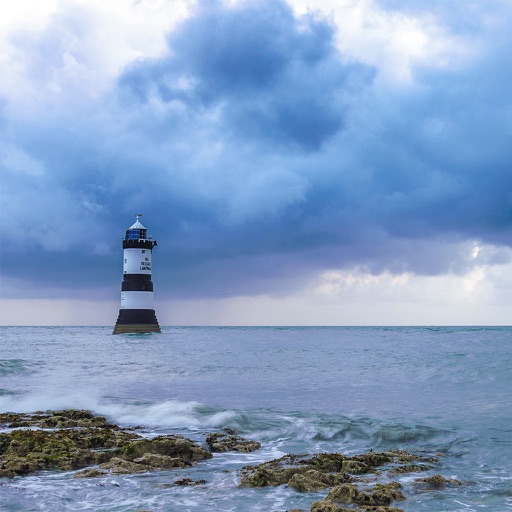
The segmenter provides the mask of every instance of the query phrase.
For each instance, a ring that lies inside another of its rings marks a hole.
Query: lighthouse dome
[[[127,229],[126,234],[126,240],[143,240],[147,239],[147,230],[145,226],[138,220],[141,214],[137,214],[135,223]]]

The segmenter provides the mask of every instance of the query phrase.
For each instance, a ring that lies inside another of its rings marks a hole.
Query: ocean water
[[[426,492],[418,490],[411,482],[426,473],[400,475],[408,500],[395,504],[407,512],[428,511],[512,511],[512,327],[317,328],[164,328],[162,334],[111,336],[111,328],[9,327],[0,329],[0,410],[19,412],[67,408],[86,408],[124,426],[143,425],[145,435],[177,433],[199,441],[208,433],[228,426],[238,429],[243,437],[262,442],[261,450],[249,454],[223,453],[190,469],[88,479],[73,479],[74,472],[48,471],[11,479],[0,479],[0,511],[136,511],[283,511],[294,508],[309,510],[311,503],[326,496],[326,492],[301,493],[285,486],[261,489],[239,488],[239,468],[293,453],[338,452],[352,454],[372,450],[401,449],[441,455],[434,473],[464,481],[467,485]],[[171,483],[177,478],[206,479],[207,485],[178,488]]]

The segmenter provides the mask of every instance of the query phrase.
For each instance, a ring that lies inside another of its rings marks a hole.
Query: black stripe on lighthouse
[[[151,276],[143,276],[136,274],[125,274],[123,279],[122,286],[122,291],[149,291],[153,292],[153,283],[151,280]]]

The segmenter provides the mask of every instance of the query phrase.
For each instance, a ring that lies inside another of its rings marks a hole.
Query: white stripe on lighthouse
[[[152,250],[146,249],[126,248],[128,249],[124,249],[124,257],[123,274],[151,274],[151,256]]]
[[[125,291],[121,293],[121,309],[153,309],[153,292],[143,291]]]

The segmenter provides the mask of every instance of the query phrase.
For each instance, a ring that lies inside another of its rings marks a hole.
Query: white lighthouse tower
[[[153,284],[151,277],[152,249],[158,243],[147,236],[147,229],[138,221],[142,214],[137,214],[135,223],[127,229],[123,244],[124,261],[123,266],[123,278],[121,296],[121,307],[113,334],[161,332],[153,305]]]

